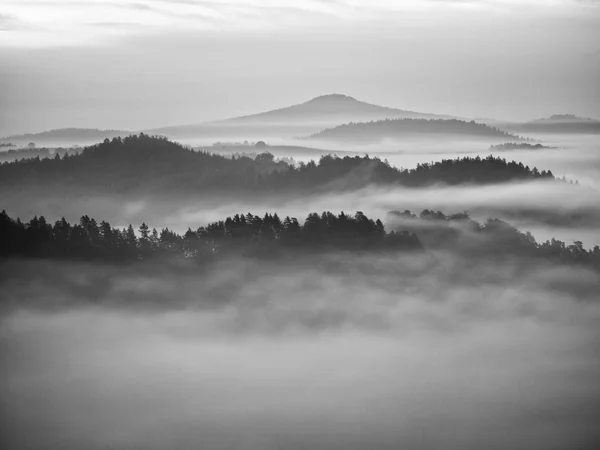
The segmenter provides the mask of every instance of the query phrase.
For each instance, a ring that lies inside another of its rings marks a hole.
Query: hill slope
[[[341,94],[330,94],[317,97],[301,104],[256,114],[230,119],[226,122],[233,123],[287,123],[291,121],[312,122],[320,123],[326,121],[341,123],[348,121],[369,120],[375,120],[383,118],[449,118],[449,116],[440,116],[433,114],[410,111],[380,106],[360,101],[352,97]]]
[[[288,167],[283,163],[275,163],[272,158],[245,158],[231,159],[203,152],[196,152],[161,137],[154,137],[141,134],[120,138],[106,139],[103,143],[85,148],[80,154],[53,158],[24,160],[0,165],[0,192],[11,190],[17,191],[45,189],[62,189],[91,193],[149,193],[198,191],[202,189],[222,189],[232,185],[242,188],[246,182],[251,182],[260,174]]]
[[[311,140],[358,143],[375,143],[387,139],[396,139],[422,137],[429,135],[451,135],[466,138],[480,138],[503,139],[509,138],[520,140],[521,138],[498,129],[473,121],[469,122],[453,119],[446,120],[438,119],[387,119],[373,122],[355,123],[350,123],[323,130],[306,138]]]

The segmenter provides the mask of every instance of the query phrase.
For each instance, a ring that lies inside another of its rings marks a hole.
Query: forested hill
[[[259,175],[289,168],[286,163],[276,163],[271,155],[259,156],[253,160],[245,157],[231,159],[205,152],[197,152],[162,137],[150,136],[143,134],[120,138],[114,138],[84,149],[80,154],[44,159],[37,158],[0,164],[0,190],[42,187],[48,189],[65,187],[75,189],[109,192],[159,192],[167,190],[197,192],[202,189],[226,189],[232,186],[245,187],[253,185]]]
[[[452,185],[467,183],[482,184],[500,183],[516,180],[555,179],[552,172],[529,167],[516,162],[490,156],[486,158],[467,157],[417,165],[414,169],[398,169],[377,158],[356,156],[343,158],[323,156],[318,163],[312,162],[295,167],[282,162],[276,162],[270,153],[263,153],[252,159],[247,157],[229,158],[204,152],[196,152],[161,137],[152,137],[143,134],[110,140],[84,149],[81,154],[45,159],[36,158],[0,164],[0,193],[28,191],[41,196],[62,192],[85,192],[93,195],[98,193],[160,195],[217,192],[221,195],[229,193],[251,195],[255,193],[281,192],[292,193],[297,190],[303,193],[333,189],[340,190],[355,189],[374,184],[384,185],[423,186],[441,183]]]
[[[393,139],[412,138],[429,135],[452,135],[465,138],[474,138],[513,139],[522,140],[520,137],[487,125],[473,121],[469,122],[455,119],[444,120],[440,119],[431,120],[423,119],[388,119],[384,120],[359,123],[349,123],[326,129],[305,139],[327,141],[365,143],[379,142],[385,139]]]

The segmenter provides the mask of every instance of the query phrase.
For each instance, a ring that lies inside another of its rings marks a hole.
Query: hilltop
[[[424,137],[428,135],[450,135],[463,138],[474,138],[511,139],[522,140],[522,138],[496,128],[473,121],[469,122],[455,119],[385,119],[385,120],[357,123],[352,122],[327,129],[305,138],[311,140],[360,143],[376,143],[386,139],[395,139]]]
[[[380,106],[361,101],[349,96],[341,94],[330,94],[316,97],[304,103],[256,114],[229,119],[229,123],[248,123],[252,122],[285,123],[292,121],[299,121],[321,123],[325,121],[331,121],[339,123],[350,121],[376,120],[383,118],[447,118],[451,117]]]

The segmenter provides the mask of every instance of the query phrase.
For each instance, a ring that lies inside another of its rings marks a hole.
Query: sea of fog
[[[350,257],[338,254],[319,264],[259,264],[242,260],[203,272],[189,267],[129,268],[43,262],[4,265],[0,343],[3,362],[0,389],[2,404],[0,444],[6,449],[146,449],[232,449],[249,450],[312,449],[546,449],[592,449],[600,440],[600,384],[598,277],[590,271],[541,266],[525,273],[512,266],[490,264],[463,271],[460,260],[433,267],[418,258]]]

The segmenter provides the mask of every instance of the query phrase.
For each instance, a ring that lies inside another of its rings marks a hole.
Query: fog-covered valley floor
[[[443,253],[435,264],[429,256],[362,256],[331,254],[310,263],[257,263],[242,258],[202,271],[190,264],[113,267],[104,265],[14,261],[3,265],[1,339],[3,362],[1,393],[3,401],[2,440],[4,448],[37,449],[162,449],[166,448],[241,449],[299,449],[494,448],[592,449],[600,438],[597,421],[600,410],[600,359],[598,355],[599,283],[597,272],[551,265],[526,268],[505,262],[474,265]]]

